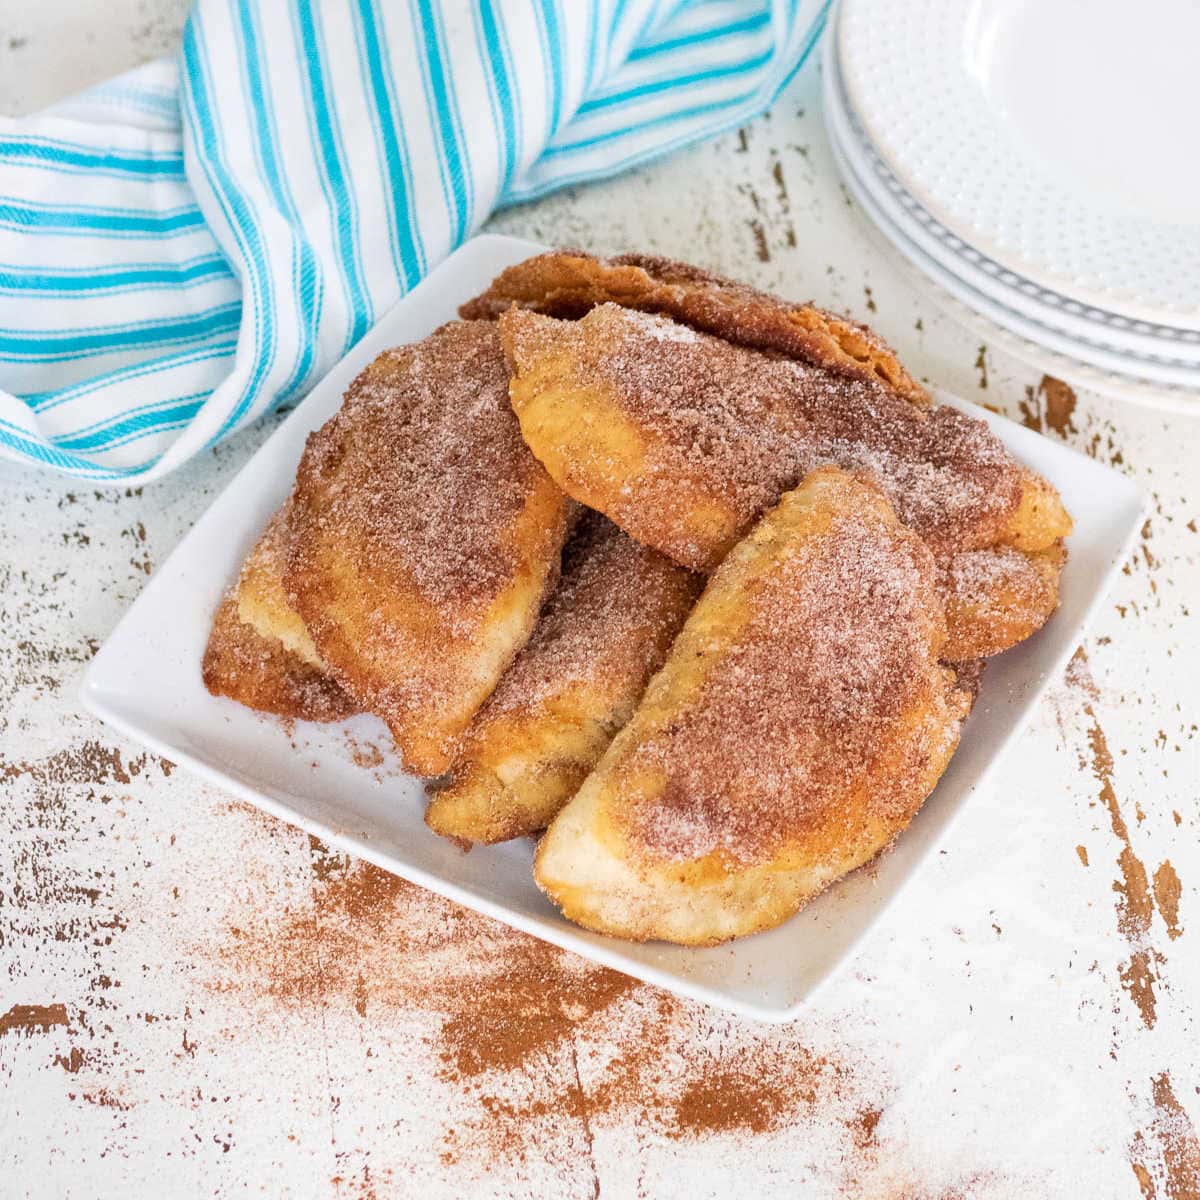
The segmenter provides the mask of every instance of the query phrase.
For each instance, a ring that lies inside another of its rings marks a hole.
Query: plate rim
[[[1092,303],[1082,303],[1067,295],[1041,285],[983,253],[965,239],[947,228],[906,188],[875,147],[849,101],[831,39],[824,57],[825,78],[823,92],[827,126],[839,126],[838,142],[849,160],[862,156],[855,173],[878,206],[930,260],[997,305],[1057,334],[1141,362],[1195,372],[1200,388],[1200,330],[1132,319]],[[1120,327],[1116,322],[1165,330],[1162,336],[1144,330]],[[1177,357],[1170,351],[1176,347],[1190,351],[1186,357]],[[1071,312],[1068,304],[1088,310],[1082,315]],[[980,265],[975,259],[990,264],[994,271]],[[1056,304],[1041,298],[1047,295],[1055,297]],[[1002,278],[1011,275],[1016,285]]]
[[[847,186],[860,211],[860,219],[886,260],[892,262],[912,288],[980,339],[997,347],[1033,369],[1071,382],[1077,387],[1150,411],[1195,417],[1200,397],[1200,392],[1175,385],[1161,384],[1132,375],[1105,369],[1052,349],[998,323],[951,292],[932,271],[926,269],[925,261],[912,247],[899,244],[869,215],[856,190],[854,180],[848,180]],[[835,146],[834,157],[840,168],[839,151]]]
[[[1200,400],[1200,363],[1195,386],[1161,381],[1137,373],[1103,365],[1053,345],[990,314],[992,310],[1007,307],[977,291],[966,278],[958,276],[923,250],[883,205],[854,166],[852,153],[839,131],[834,105],[826,104],[826,131],[835,165],[868,226],[893,253],[911,283],[978,335],[999,345],[1015,357],[1047,373],[1076,379],[1080,386],[1151,410],[1194,415]],[[1033,318],[1014,313],[1023,328],[1039,324]]]
[[[1091,276],[1078,263],[1073,270],[1041,262],[1029,256],[1020,245],[1008,245],[996,231],[971,222],[938,194],[885,136],[859,94],[854,73],[844,68],[853,54],[846,9],[882,0],[840,0],[831,43],[835,45],[848,95],[879,154],[913,197],[954,235],[1003,266],[1046,289],[1066,294],[1072,287],[1071,299],[1138,321],[1200,331],[1200,300],[1172,302],[1164,296],[1157,304],[1148,300],[1131,280],[1111,284]],[[1066,197],[1086,211],[1086,199],[1054,181],[1036,161],[1007,148],[1008,140],[990,110],[987,117],[998,133],[993,140],[998,155],[1002,149],[1016,165],[1008,174],[1021,173],[1038,181],[1050,199]],[[1200,227],[1182,234],[1170,232],[1173,227],[1162,221],[1141,221],[1140,226],[1156,238],[1187,236],[1196,254],[1200,254]],[[964,30],[974,5],[954,5],[951,0],[925,0],[926,5],[937,2],[957,20],[959,32]],[[966,77],[955,72],[962,55],[926,55],[925,63],[954,58],[954,65],[942,64],[941,83]],[[1116,221],[1126,226],[1139,224],[1133,215],[1116,216],[1092,207],[1091,219]],[[919,14],[907,12],[909,20],[919,20]],[[926,80],[926,91],[937,89]]]
[[[845,181],[866,213],[893,246],[928,277],[960,303],[971,308],[996,325],[1060,358],[1075,360],[1087,368],[1131,384],[1164,390],[1195,410],[1195,398],[1200,400],[1200,362],[1193,366],[1160,363],[1139,358],[1125,358],[1119,350],[1074,340],[1031,316],[985,294],[924,250],[870,189],[861,172],[854,167],[851,153],[834,127],[835,117],[830,119],[831,145]],[[1164,377],[1177,373],[1189,382]],[[1151,372],[1163,371],[1164,378],[1156,378]],[[1144,364],[1148,371],[1138,370]]]

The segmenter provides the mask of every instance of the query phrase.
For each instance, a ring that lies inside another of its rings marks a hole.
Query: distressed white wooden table
[[[329,853],[296,831],[235,804],[113,735],[78,710],[74,690],[83,665],[185,530],[271,429],[271,421],[147,491],[111,492],[0,467],[0,1196],[607,1197],[1150,1198],[1200,1197],[1197,995],[1200,648],[1193,608],[1200,604],[1200,417],[1166,417],[1054,386],[960,331],[880,256],[835,177],[820,123],[816,71],[807,70],[764,120],[642,172],[498,216],[490,228],[606,252],[638,247],[681,256],[873,322],[917,372],[1014,416],[1141,479],[1156,498],[1140,544],[1088,641],[1005,767],[994,794],[978,798],[938,857],[868,941],[846,977],[794,1026],[770,1030],[685,1004],[580,963]],[[112,0],[103,6],[0,0],[0,107],[19,112],[171,47],[182,16],[181,0]]]

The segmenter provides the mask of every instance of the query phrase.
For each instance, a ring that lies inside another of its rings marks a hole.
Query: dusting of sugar
[[[744,587],[750,620],[732,642],[714,640],[701,687],[662,728],[651,730],[631,755],[632,778],[642,769],[664,780],[662,790],[632,803],[631,828],[644,846],[671,859],[691,860],[719,850],[742,864],[767,860],[784,841],[800,836],[839,839],[839,823],[853,821],[849,798],[863,795],[872,813],[898,830],[921,803],[927,767],[954,744],[965,705],[954,695],[954,677],[937,662],[945,631],[934,591],[937,568],[920,540],[898,526],[880,503],[840,505],[825,533],[813,538],[793,539],[781,548],[771,566]],[[719,568],[713,588],[735,565]]]
[[[304,520],[337,539],[361,538],[363,560],[400,564],[429,602],[460,606],[466,598],[489,597],[512,578],[520,553],[508,533],[526,506],[532,488],[545,485],[545,473],[525,446],[508,400],[508,374],[494,325],[484,322],[456,322],[444,326],[422,342],[383,353],[351,384],[340,412],[310,439],[297,485]]]
[[[290,498],[273,515],[243,563],[238,580],[238,588],[247,581],[251,573],[256,570],[278,579],[282,578],[291,541],[291,523],[292,507]]]
[[[515,338],[518,362],[533,360],[544,350],[570,348],[577,382],[601,389],[649,440],[639,486],[625,496],[617,520],[642,540],[683,558],[691,547],[663,545],[663,530],[684,528],[686,513],[664,513],[662,507],[691,505],[696,491],[730,509],[743,527],[817,465],[833,464],[865,475],[882,488],[902,520],[939,552],[994,543],[1020,500],[1022,469],[983,423],[947,407],[921,408],[885,387],[697,333],[673,343],[669,354],[661,354],[661,337],[647,337],[648,327],[673,324],[665,317],[647,317],[610,303],[594,308],[579,322],[563,322],[514,311],[505,318],[505,327]],[[580,472],[604,471],[604,461],[578,463]],[[656,504],[636,504],[641,488],[652,490]],[[692,485],[686,496],[678,484],[682,479]],[[703,561],[706,548],[700,545],[694,557]]]
[[[964,552],[954,555],[943,567],[943,587],[948,594],[965,603],[974,604],[991,604],[1000,588],[1028,590],[1028,579],[1039,577],[1028,557],[1020,551],[1010,547],[994,547],[988,549]]]
[[[1008,546],[958,552],[940,564],[939,589],[944,603],[950,635],[945,655],[951,658],[993,654],[1025,638],[1042,626],[1054,611],[1058,601],[1058,577],[1065,550],[1055,546],[1039,554],[1027,554]]]
[[[564,551],[560,583],[545,604],[531,640],[506,673],[480,716],[495,717],[515,710],[536,712],[577,684],[602,685],[605,681],[633,677],[643,683],[660,664],[702,580],[662,555],[634,541],[599,513],[587,511],[580,519]]]
[[[635,326],[640,327],[644,335],[654,341],[659,343],[668,342],[685,344],[696,343],[700,336],[688,326],[677,323],[663,316],[634,310],[626,310],[629,314],[629,319]]]

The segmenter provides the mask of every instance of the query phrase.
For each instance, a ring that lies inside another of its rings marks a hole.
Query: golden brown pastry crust
[[[700,588],[701,579],[627,536],[601,515],[590,511],[581,518],[565,548],[560,583],[547,601],[532,637],[468,727],[446,785],[433,791],[425,820],[438,834],[467,841],[493,843],[543,830],[580,785],[634,709],[651,675],[660,667]]]
[[[297,473],[291,543],[284,575],[287,596],[302,617],[321,658],[344,689],[388,724],[407,767],[433,777],[446,770],[457,738],[530,633],[543,599],[554,582],[572,505],[527,450],[507,400],[507,372],[494,323],[453,321],[420,343],[380,354],[350,386],[341,410],[309,439]]]
[[[282,571],[290,528],[290,509],[287,503],[272,518],[248,554],[235,587],[224,596],[216,614],[202,664],[202,680],[211,694],[226,696],[252,708],[287,718],[325,722],[341,720],[360,709],[326,672],[297,613],[287,601],[282,585]]]
[[[875,856],[908,824],[948,763],[970,704],[969,691],[939,660],[946,635],[932,556],[919,538],[899,524],[880,491],[828,466],[815,471],[763,518],[717,569],[634,715],[575,797],[552,823],[536,852],[535,879],[570,920],[622,937],[704,945],[771,928],[831,883]]]
[[[290,498],[271,519],[244,562],[235,590],[238,616],[263,637],[277,640],[300,659],[318,670],[326,670],[300,616],[288,600],[282,579],[291,542],[292,503]]]
[[[989,657],[1021,642],[1041,628],[1058,607],[1058,581],[1067,552],[1060,541],[1045,549],[1028,552],[1005,546],[962,552],[942,564],[938,586],[945,608],[949,636],[942,655],[948,662]]]
[[[461,307],[460,316],[471,318],[495,318],[514,305],[552,316],[577,318],[599,304],[611,301],[627,308],[666,314],[683,323],[738,344],[779,353],[850,378],[882,383],[914,404],[928,404],[928,394],[904,369],[889,346],[869,328],[808,304],[795,304],[685,263],[654,255],[629,254],[603,259],[575,250],[558,250],[533,257],[503,271],[483,294]]]
[[[605,513],[628,533],[695,570],[711,570],[763,509],[814,466],[826,461],[863,474],[882,486],[899,515],[945,561],[960,553],[1010,545],[1033,555],[1055,545],[1070,529],[1070,519],[1051,485],[1016,461],[983,423],[944,405],[920,410],[873,384],[839,379],[814,368],[736,346],[661,317],[603,304],[575,322],[515,309],[500,316],[501,337],[514,371],[510,394],[527,443],[567,494]],[[1057,574],[1039,559],[1037,574],[1056,589],[1026,610],[1030,632],[1055,610]],[[996,627],[987,654],[1012,645]],[[1004,627],[1014,637],[1022,626],[1008,621]]]
[[[289,651],[276,639],[263,636],[238,617],[236,596],[231,592],[224,597],[217,611],[202,663],[202,677],[205,687],[211,694],[230,698],[248,707],[285,718],[324,722],[339,721],[359,711],[358,706],[329,676]]]

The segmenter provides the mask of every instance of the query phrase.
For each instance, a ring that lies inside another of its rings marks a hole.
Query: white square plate
[[[983,418],[1016,455],[1055,482],[1076,522],[1061,588],[1061,609],[1041,633],[991,664],[956,757],[917,818],[869,876],[861,872],[844,880],[777,930],[705,950],[623,942],[584,931],[563,920],[531,881],[532,846],[528,840],[464,853],[425,827],[422,783],[400,773],[395,759],[364,768],[353,741],[391,745],[382,723],[360,716],[342,726],[297,725],[295,730],[204,691],[199,669],[215,606],[264,524],[289,493],[307,434],[334,414],[349,383],[362,367],[387,347],[419,339],[456,314],[458,304],[482,290],[501,269],[545,248],[515,239],[486,235],[464,245],[391,311],[313,391],[250,461],[164,563],[96,656],[85,676],[80,697],[87,708],[118,730],[222,788],[332,844],[463,904],[627,974],[700,1000],[762,1019],[786,1021],[827,981],[944,835],[952,819],[995,769],[1048,683],[1064,666],[1140,526],[1144,498],[1133,482],[1016,424],[947,396],[940,397]]]

